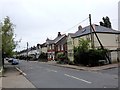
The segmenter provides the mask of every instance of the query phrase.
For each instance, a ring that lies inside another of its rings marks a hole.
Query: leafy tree
[[[110,20],[108,16],[101,18],[103,19],[103,23],[102,21],[99,22],[101,26],[107,27],[108,28],[112,28]]]
[[[14,26],[11,22],[9,17],[7,16],[8,17],[4,18],[4,22],[3,20],[2,25],[1,30],[2,28],[1,32],[2,36],[2,58],[4,59],[6,57],[12,57],[14,53],[14,51],[12,50],[14,50],[16,46],[16,41],[15,43],[13,36],[14,38]],[[3,63],[4,65],[4,61],[3,59]]]
[[[106,61],[105,54],[108,52],[107,49],[104,49],[104,50],[100,48],[101,49],[97,48],[90,48],[90,44],[89,46],[90,41],[89,40],[85,40],[81,38],[79,41],[79,46],[78,47],[74,47],[74,63],[77,64],[81,64],[86,66],[86,65],[90,66],[94,66],[99,65],[99,60],[103,60]]]
[[[1,71],[2,63],[2,35],[1,30],[2,32],[2,26],[0,22],[0,69]]]
[[[80,59],[84,59],[87,58],[82,55],[88,54],[87,53],[90,47],[89,43],[91,42],[89,40],[85,40],[82,38],[80,38],[79,41],[79,46],[78,47],[74,47],[74,59],[75,57],[74,63],[77,64],[84,63],[80,61],[82,60]]]

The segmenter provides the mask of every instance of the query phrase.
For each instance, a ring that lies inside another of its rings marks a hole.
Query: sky
[[[26,49],[27,45],[26,46],[27,41],[29,43],[29,47],[39,44],[41,44],[45,42],[47,38],[52,39],[54,39],[57,35],[58,32],[61,32],[61,34],[65,34],[72,33],[76,32],[78,30],[78,26],[80,25],[83,27],[88,26],[89,24],[89,20],[88,18],[90,13],[91,15],[92,23],[100,25],[99,24],[99,22],[102,21],[102,17],[106,17],[107,16],[109,17],[112,24],[112,28],[116,30],[118,30],[118,3],[120,0],[0,0],[0,21],[4,21],[2,20],[7,16],[9,16],[12,23],[15,25],[14,30],[14,34],[16,34],[16,36],[15,40],[17,40],[21,39],[21,44],[20,42],[16,49],[18,51],[25,49]]]

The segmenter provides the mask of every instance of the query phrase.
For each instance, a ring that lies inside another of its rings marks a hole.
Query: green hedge
[[[75,60],[74,61],[75,64],[82,64],[86,66],[87,65],[91,66],[95,66],[99,65],[99,60],[106,60],[105,55],[106,52],[107,54],[107,50],[97,49],[91,49],[87,51],[83,51],[75,52],[74,57]]]
[[[61,64],[68,64],[69,62],[69,61],[66,54],[64,53],[57,53],[57,60],[58,62],[56,63]]]

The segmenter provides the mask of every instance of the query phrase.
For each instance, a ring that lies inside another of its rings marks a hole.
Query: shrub
[[[74,63],[77,64],[82,64],[86,66],[87,65],[91,66],[95,66],[99,65],[99,60],[106,60],[105,55],[108,51],[107,50],[107,49],[102,50],[104,49],[89,49],[89,42],[86,41],[82,39],[79,41],[81,41],[78,47],[74,47]]]
[[[56,63],[63,64],[68,64],[69,62],[69,61],[66,54],[64,53],[57,53],[57,60],[58,62]]]
[[[81,38],[79,41],[79,46],[78,47],[74,47],[74,63],[77,64],[84,64],[85,66],[85,60],[89,58],[87,57],[86,57],[88,53],[89,48],[90,46],[89,45],[89,41],[87,40],[85,40]]]
[[[71,65],[75,65],[74,61],[69,61],[69,63],[67,64]]]
[[[47,58],[47,54],[45,53],[41,53],[39,57],[38,56],[39,61],[46,61],[44,62],[48,61]]]

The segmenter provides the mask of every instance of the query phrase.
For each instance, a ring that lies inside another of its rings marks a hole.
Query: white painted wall
[[[69,60],[72,61],[74,60],[74,53],[73,49],[74,47],[73,40],[70,36],[70,34],[67,38],[67,50],[68,54],[67,52]]]
[[[112,63],[117,62],[117,53],[118,52],[114,51],[112,52],[111,53],[111,59]]]
[[[42,47],[41,51],[45,53],[47,53],[47,47]]]
[[[104,47],[105,48],[111,50],[116,50],[118,47],[118,38],[120,38],[120,36],[118,34],[114,34],[102,33],[97,33],[98,36],[101,42]],[[116,62],[117,60],[118,55],[120,58],[120,54],[119,52],[119,56],[117,52],[111,52],[111,56],[112,62]],[[78,37],[74,39],[74,44],[75,48],[77,45],[78,47],[79,41],[80,38],[87,39],[86,35],[84,36],[78,38]],[[95,47],[100,47],[100,45],[96,37],[95,36],[94,34],[94,43]]]
[[[118,35],[116,34],[107,34],[101,33],[97,33],[98,36],[100,40],[104,47],[110,50],[114,50],[118,48]],[[100,45],[96,37],[94,35],[94,43],[96,47],[100,47]]]

